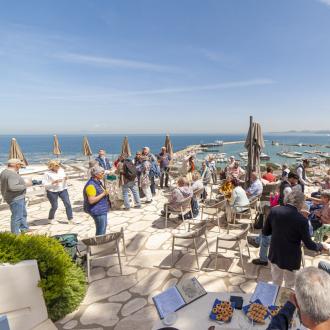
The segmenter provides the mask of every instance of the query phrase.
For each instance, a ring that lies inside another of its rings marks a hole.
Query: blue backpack
[[[158,162],[152,161],[151,162],[151,167],[149,172],[149,176],[152,177],[160,177],[160,169],[157,163]]]

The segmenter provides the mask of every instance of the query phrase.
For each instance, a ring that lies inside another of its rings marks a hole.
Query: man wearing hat
[[[8,204],[12,213],[11,218],[11,233],[19,234],[28,230],[27,218],[27,214],[25,202],[26,186],[24,179],[18,174],[19,170],[23,164],[20,159],[9,159],[7,165],[7,169],[3,170],[0,175],[0,179],[1,193],[4,199]]]

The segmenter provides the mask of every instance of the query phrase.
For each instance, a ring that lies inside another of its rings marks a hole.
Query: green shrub
[[[37,259],[41,279],[39,285],[42,289],[50,318],[55,321],[63,317],[77,308],[84,297],[86,292],[86,286],[85,275],[82,269],[73,262],[60,243],[56,240],[50,237],[33,235],[16,235],[9,233],[0,233],[0,263],[16,263],[25,260]]]

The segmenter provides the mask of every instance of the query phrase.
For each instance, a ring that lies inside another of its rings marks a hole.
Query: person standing
[[[302,257],[301,244],[303,242],[307,249],[315,251],[328,251],[329,247],[326,243],[316,243],[311,239],[308,222],[304,216],[300,213],[305,201],[304,193],[297,191],[293,191],[286,197],[286,205],[272,208],[261,233],[266,236],[272,236],[271,239],[268,258],[271,263],[271,272],[273,283],[281,286],[284,279],[286,288],[291,288],[294,286],[295,276],[295,272],[300,269]]]
[[[137,183],[137,170],[133,162],[129,159],[127,155],[120,155],[120,161],[118,165],[117,173],[119,173],[120,177],[120,183],[122,186],[123,197],[125,210],[130,210],[130,203],[128,194],[130,190],[132,192],[135,204],[135,208],[141,208],[141,204],[138,186]]]
[[[68,192],[67,182],[67,178],[64,169],[61,168],[59,162],[55,160],[51,160],[48,164],[49,171],[45,172],[44,177],[42,182],[45,187],[48,199],[51,205],[51,210],[50,208],[48,219],[53,220],[55,216],[56,211],[58,207],[58,198],[61,199],[65,207],[68,221],[71,221],[73,218],[73,214]]]
[[[9,205],[11,213],[11,232],[15,234],[19,234],[28,231],[27,217],[26,204],[25,202],[26,186],[24,179],[19,175],[19,170],[23,164],[19,159],[9,159],[7,163],[7,169],[3,170],[0,175],[1,194],[8,205]]]
[[[279,205],[284,205],[285,199],[292,191],[293,187],[297,186],[299,181],[299,178],[297,174],[290,172],[287,177],[283,176],[282,178],[283,178],[279,188],[279,201],[278,199]],[[298,189],[300,188],[295,188]]]
[[[209,170],[210,168],[213,184],[216,184],[217,182],[217,172],[216,163],[214,158],[210,156],[209,159],[208,164]]]
[[[98,163],[104,170],[108,172],[112,167],[112,165],[110,161],[106,156],[106,151],[104,149],[100,149],[98,153],[98,157],[95,159]]]
[[[105,171],[101,166],[96,166],[91,169],[91,178],[87,182],[83,190],[84,204],[84,211],[91,215],[95,223],[96,231],[96,236],[105,234],[107,226],[107,214],[110,209],[109,193],[102,183]]]
[[[152,201],[152,195],[150,187],[150,181],[149,174],[151,166],[149,159],[147,156],[141,156],[140,160],[142,161],[140,168],[139,182],[139,186],[140,186],[142,191],[146,198],[146,203],[151,203]]]
[[[150,148],[148,147],[144,147],[142,150],[142,154],[143,156],[147,156],[151,164],[150,173],[149,171],[150,183],[150,187],[152,195],[155,196],[156,194],[156,187],[155,178],[159,176],[159,168],[157,162],[157,158],[150,152]]]
[[[164,176],[165,178],[165,187],[168,187],[169,175],[169,165],[171,160],[171,156],[167,153],[166,147],[162,147],[160,152],[157,157],[158,160],[160,165],[160,186],[162,190],[164,186]]]
[[[306,172],[306,168],[308,168],[309,164],[308,160],[306,159],[304,159],[302,163],[298,165],[297,169],[296,167],[296,172],[299,178],[299,182],[302,188],[302,192],[304,192],[305,188],[305,185],[310,185],[308,184],[313,182],[307,177]]]

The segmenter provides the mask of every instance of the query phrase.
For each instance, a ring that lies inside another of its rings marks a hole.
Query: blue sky
[[[194,132],[199,133],[233,133],[246,131],[250,113],[268,131],[295,129],[330,129],[330,0],[150,0],[128,1],[74,0],[0,1],[0,133],[161,133],[167,132],[176,133]]]

